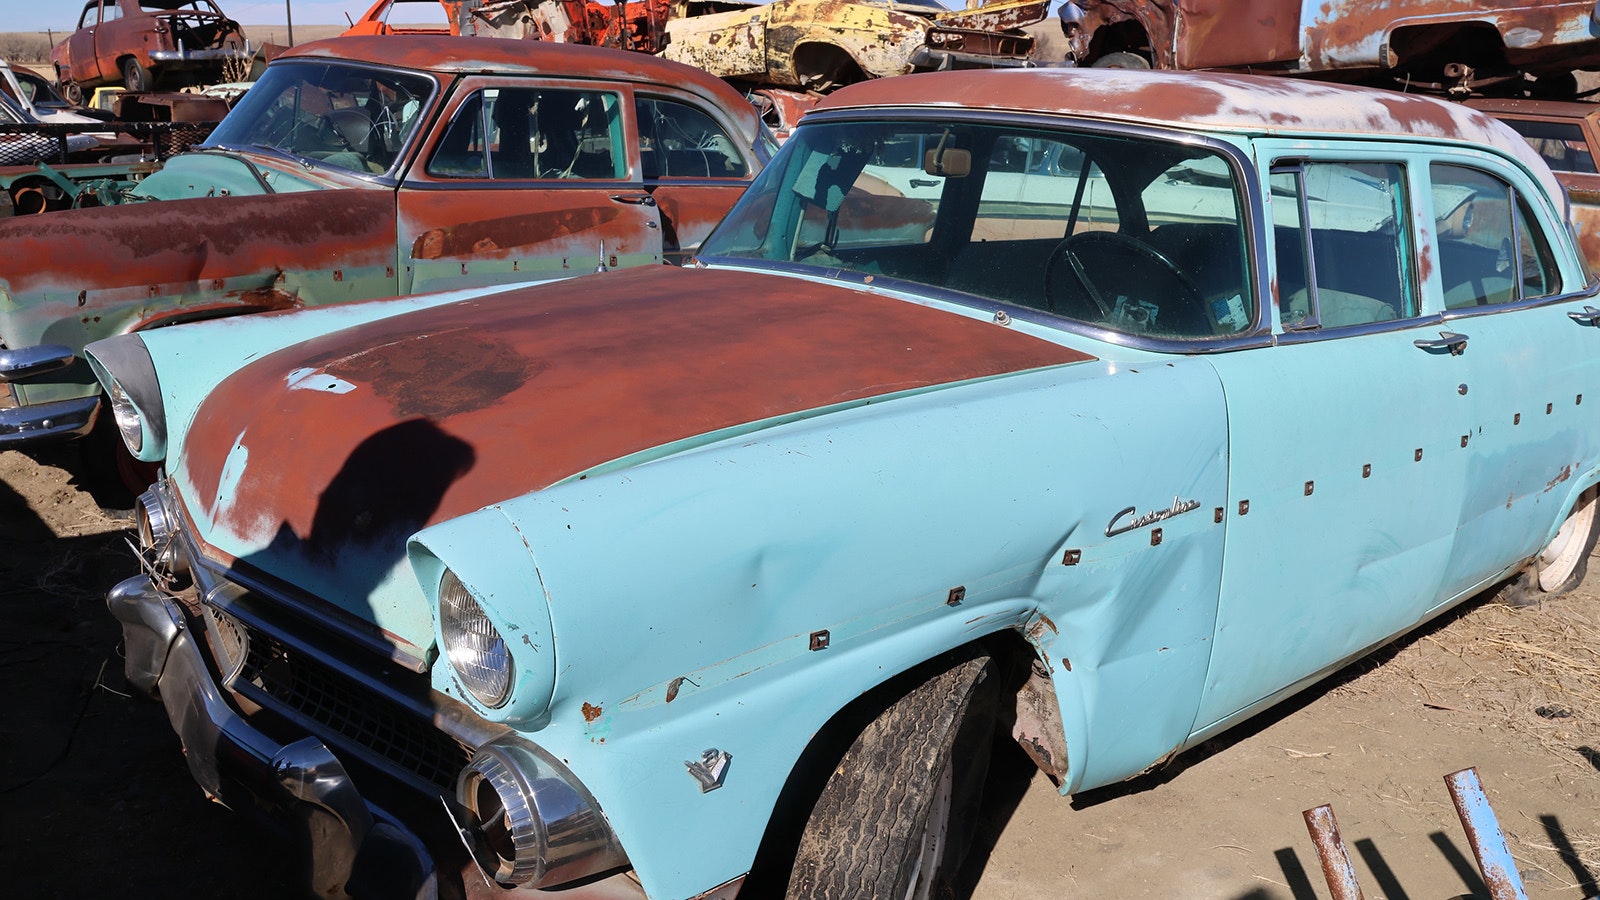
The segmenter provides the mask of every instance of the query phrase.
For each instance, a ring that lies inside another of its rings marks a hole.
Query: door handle
[[[1585,324],[1591,326],[1600,326],[1600,309],[1597,309],[1593,306],[1586,305],[1582,312],[1567,312],[1568,317],[1579,324]]]
[[[939,184],[938,180],[926,179],[917,179],[913,178],[908,181],[911,187],[931,187]]]
[[[1466,335],[1442,330],[1438,339],[1418,339],[1414,341],[1414,345],[1429,352],[1447,350],[1451,356],[1459,356],[1465,351],[1469,337]]]
[[[652,196],[646,194],[642,195],[610,195],[609,199],[615,202],[652,207],[656,205],[656,202]]]

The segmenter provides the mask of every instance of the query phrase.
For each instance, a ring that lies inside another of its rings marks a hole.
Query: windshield
[[[339,63],[274,63],[211,135],[207,145],[234,148],[255,147],[274,150],[323,165],[368,174],[385,174],[397,164],[399,155],[416,130],[434,87],[432,80],[422,75],[373,69]]]
[[[827,278],[845,271],[955,291],[1124,333],[1196,340],[1243,333],[1257,322],[1247,263],[1245,218],[1233,166],[1217,151],[1163,140],[959,121],[830,122],[802,126],[701,249],[701,259],[745,260],[805,267]]]

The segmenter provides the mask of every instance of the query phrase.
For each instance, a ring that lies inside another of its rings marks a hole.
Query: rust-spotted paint
[[[1439,57],[1435,61],[1484,65],[1492,61],[1469,55],[1480,42],[1467,37],[1469,29],[1492,30],[1509,66],[1534,72],[1559,73],[1600,64],[1600,40],[1595,39],[1590,22],[1593,4],[1582,0],[1526,0],[1488,4],[1478,0],[1325,0],[1311,5],[1295,0],[1075,0],[1085,13],[1070,39],[1073,57],[1085,63],[1117,50],[1148,52],[1156,67],[1183,69],[1269,69],[1299,74],[1336,71],[1383,77],[1385,72],[1416,62],[1410,56],[1428,54]],[[1145,46],[1110,26],[1136,26]],[[1459,56],[1437,50],[1457,46]]]
[[[284,295],[310,305],[393,293],[394,237],[393,194],[386,191],[343,190],[230,198],[224,203],[203,198],[60,212],[46,217],[0,220],[0,241],[9,263],[0,268],[0,298],[23,298],[26,304],[0,299],[0,323],[12,347],[52,342],[76,346],[110,332],[140,329],[168,317],[190,318],[208,311],[245,307],[266,297],[278,297],[268,307],[282,307]],[[390,280],[386,291],[367,279]]]
[[[1422,96],[1294,79],[1219,73],[1184,73],[1060,68],[989,72],[951,71],[864,82],[841,90],[821,101],[815,111],[906,106],[957,109],[981,109],[1171,127],[1176,129],[1281,136],[1316,134],[1392,140],[1395,135],[1460,142],[1491,148],[1521,161],[1552,196],[1560,196],[1561,187],[1526,142],[1510,128],[1473,109]]]
[[[608,461],[749,422],[896,392],[1088,359],[1084,354],[992,323],[839,286],[786,279],[777,291],[772,276],[738,271],[648,267],[482,297],[341,331],[268,356],[238,371],[203,403],[185,442],[181,476],[197,509],[214,511],[220,535],[248,547],[294,547],[304,566],[330,572],[345,544],[397,537],[379,525],[400,522],[412,530],[569,478]],[[427,495],[420,507],[395,509]]]

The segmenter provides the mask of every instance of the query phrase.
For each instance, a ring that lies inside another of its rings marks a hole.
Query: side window
[[[626,158],[622,146],[618,96],[607,93],[566,89],[486,88],[477,92],[458,108],[447,131],[426,166],[428,175],[445,178],[487,178],[497,180],[587,179],[617,180],[625,177]]]
[[[640,97],[634,102],[640,130],[640,151],[644,178],[743,178],[749,174],[748,166],[738,151],[736,142],[706,113],[690,105],[666,99]]]
[[[1498,304],[1556,293],[1560,291],[1560,280],[1551,249],[1523,197],[1499,178],[1478,170],[1454,165],[1436,164],[1431,167],[1433,209],[1438,243],[1438,261],[1446,308],[1455,309]]]
[[[1575,123],[1503,119],[1502,121],[1519,133],[1553,170],[1584,174],[1598,173],[1595,162],[1590,152],[1581,126]]]
[[[79,30],[97,25],[99,14],[99,3],[95,0],[90,0],[85,6],[78,25]]]
[[[116,0],[105,0],[102,7],[102,22],[107,23],[121,18],[121,11]]]
[[[1274,168],[1271,183],[1281,321],[1288,331],[1367,324],[1414,316],[1417,310],[1410,252],[1410,228],[1407,224],[1403,166],[1390,163],[1308,163]]]

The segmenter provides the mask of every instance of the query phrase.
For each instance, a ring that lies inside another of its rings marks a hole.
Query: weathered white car
[[[382,895],[861,898],[938,896],[963,855],[993,736],[1015,737],[1066,795],[1137,776],[1476,593],[1511,578],[1523,600],[1576,585],[1594,548],[1600,459],[1600,310],[1553,175],[1518,134],[1477,112],[1424,98],[1283,80],[1059,69],[921,74],[842,89],[814,108],[686,268],[648,267],[498,293],[481,290],[154,330],[89,347],[130,451],[169,473],[141,502],[146,572],[117,586],[108,602],[125,630],[129,681],[161,697],[200,785],[227,803],[310,823],[319,891]]]

